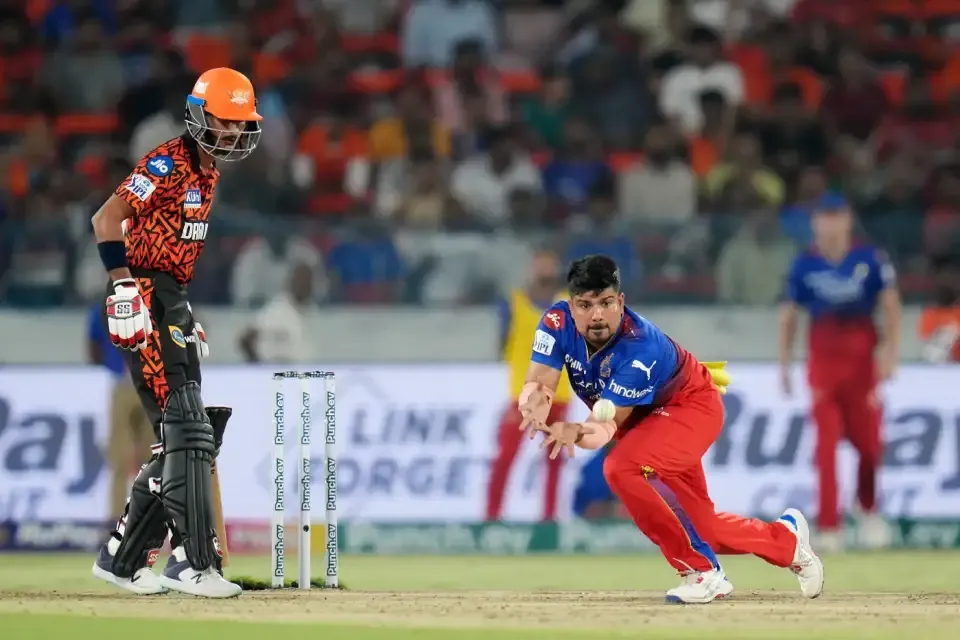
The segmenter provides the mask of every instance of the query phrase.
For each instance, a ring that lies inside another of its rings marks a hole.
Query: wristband
[[[116,240],[112,241],[98,242],[98,249],[102,263],[108,272],[117,269],[127,267],[126,247],[122,240]]]

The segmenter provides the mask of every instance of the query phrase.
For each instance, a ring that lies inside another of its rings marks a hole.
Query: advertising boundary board
[[[421,366],[371,365],[338,368],[339,513],[345,522],[479,522],[484,514],[489,464],[495,455],[500,417],[508,406],[506,373],[500,365],[425,365]],[[69,367],[11,367],[0,369],[0,521],[110,520],[116,515],[107,513],[109,475],[105,455],[112,379],[100,369]],[[717,509],[753,515],[775,516],[790,505],[814,515],[816,479],[812,461],[815,431],[808,415],[809,394],[798,367],[793,398],[781,396],[775,364],[731,364],[733,382],[725,401],[728,422],[720,439],[703,459],[707,478]],[[887,410],[884,428],[886,445],[880,484],[882,509],[891,517],[960,519],[960,367],[907,365],[880,392]],[[234,413],[219,462],[226,519],[254,521],[267,518],[270,501],[271,388],[269,367],[208,367],[204,371],[203,395],[207,403],[233,406]],[[535,522],[541,518],[543,499],[543,455],[535,442],[525,442],[508,483],[503,519],[512,522]],[[570,503],[581,466],[592,454],[582,450],[566,465],[561,484],[560,521],[570,520]],[[850,505],[857,457],[844,444],[839,457],[843,504]],[[583,418],[587,410],[577,401],[570,417]],[[292,493],[294,478],[288,477],[288,491]]]

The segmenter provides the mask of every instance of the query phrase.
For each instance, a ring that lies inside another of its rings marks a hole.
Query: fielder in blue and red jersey
[[[872,246],[852,243],[853,214],[844,198],[827,194],[813,212],[814,247],[798,255],[789,273],[781,315],[780,354],[782,386],[786,394],[791,394],[791,356],[799,311],[804,309],[810,316],[808,359],[808,377],[812,398],[812,415],[817,427],[816,461],[819,472],[819,525],[823,547],[838,551],[843,541],[838,494],[836,452],[841,439],[847,438],[859,454],[857,510],[862,519],[860,529],[863,545],[878,547],[889,543],[889,531],[877,511],[876,478],[882,455],[881,431],[882,407],[877,396],[877,384],[893,375],[898,360],[901,310],[895,272],[884,251]],[[873,318],[879,308],[883,314],[883,338]]]
[[[547,309],[536,330],[529,367],[519,402],[523,430],[528,427],[546,434],[544,446],[553,445],[552,457],[565,447],[571,455],[575,446],[596,451],[614,441],[602,465],[608,485],[627,510],[639,529],[660,548],[667,562],[683,576],[682,585],[667,592],[668,602],[706,603],[733,592],[717,559],[717,554],[753,554],[776,566],[789,567],[797,574],[805,597],[818,597],[823,587],[823,566],[810,547],[806,521],[800,512],[790,508],[775,523],[716,512],[708,491],[701,458],[721,433],[724,416],[721,394],[711,370],[646,319],[625,307],[617,265],[607,256],[589,256],[572,263],[567,276],[568,298]],[[546,425],[563,368],[577,396],[592,409],[602,399],[604,412],[596,411],[586,423],[562,422]]]

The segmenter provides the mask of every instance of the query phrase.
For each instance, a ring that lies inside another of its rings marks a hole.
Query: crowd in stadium
[[[809,209],[827,191],[842,193],[856,210],[863,236],[885,246],[898,266],[906,299],[923,299],[941,273],[956,272],[960,243],[960,87],[960,2],[952,0],[30,0],[0,1],[0,303],[29,308],[81,303],[101,297],[105,280],[90,229],[90,217],[146,151],[183,131],[184,98],[201,70],[230,65],[252,77],[265,131],[259,149],[243,163],[223,164],[211,231],[190,298],[211,303],[257,305],[280,288],[292,264],[313,268],[318,303],[483,304],[523,279],[533,247],[550,246],[563,258],[598,252],[612,254],[623,267],[627,295],[637,301],[771,304],[780,297],[785,272],[798,248],[810,242]]]

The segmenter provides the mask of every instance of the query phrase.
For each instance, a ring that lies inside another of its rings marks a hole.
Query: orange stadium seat
[[[78,113],[74,114],[64,114],[56,118],[55,127],[58,136],[95,135],[103,135],[112,133],[118,129],[119,123],[117,115],[113,113],[89,114]]]
[[[515,94],[525,94],[534,93],[540,90],[541,86],[541,78],[536,73],[528,71],[504,71],[501,75],[504,88],[508,93]]]
[[[642,153],[634,152],[611,152],[607,159],[609,165],[614,172],[620,173],[643,161]]]
[[[403,81],[405,74],[402,70],[394,70],[392,71],[358,72],[350,75],[350,84],[351,88],[362,93],[373,94],[388,94],[397,90]]]
[[[213,68],[230,66],[233,57],[230,45],[225,39],[200,33],[194,33],[188,38],[183,51],[187,66],[193,71],[198,74],[209,69]]]
[[[277,55],[268,53],[258,53],[254,58],[253,71],[254,81],[257,85],[272,84],[282,79],[287,75],[289,68],[285,60],[281,57]]]
[[[309,197],[307,207],[310,213],[322,215],[340,215],[348,212],[353,203],[352,198],[346,194],[340,193],[315,193]]]
[[[897,105],[901,104],[903,100],[906,77],[902,72],[884,72],[879,77],[880,84],[892,104]]]
[[[341,39],[341,46],[343,50],[348,53],[383,53],[394,54],[398,53],[399,47],[399,38],[394,34],[383,33],[381,34],[344,34]]]

